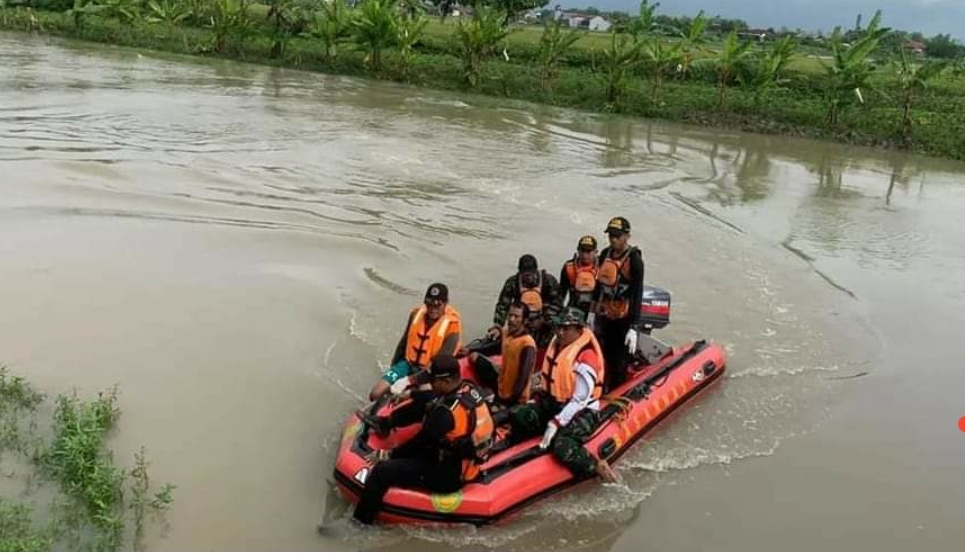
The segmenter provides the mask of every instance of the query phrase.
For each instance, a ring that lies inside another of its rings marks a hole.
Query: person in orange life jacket
[[[602,251],[599,258],[598,284],[597,329],[606,362],[606,393],[621,384],[627,379],[627,365],[630,357],[637,349],[637,334],[632,325],[639,317],[643,289],[645,265],[640,248],[629,246],[630,222],[622,217],[613,217],[605,230],[609,237],[609,246]]]
[[[411,402],[399,407],[387,417],[374,416],[364,411],[358,412],[359,417],[374,429],[376,433],[385,436],[394,428],[408,426],[422,421],[422,427],[412,439],[392,450],[375,450],[366,458],[374,464],[367,478],[353,517],[361,523],[372,524],[382,507],[385,494],[392,487],[419,489],[442,494],[454,493],[477,476],[479,466],[488,454],[493,442],[494,426],[489,409],[480,390],[470,382],[462,380],[458,361],[450,355],[439,355],[433,358],[427,372],[431,383],[432,395],[414,394]]]
[[[552,448],[552,454],[578,478],[586,478],[595,474],[608,481],[617,480],[616,474],[605,460],[595,458],[583,445],[591,437],[599,423],[599,413],[604,369],[602,352],[594,335],[584,324],[585,314],[577,308],[569,307],[556,320],[557,334],[549,347],[533,390],[534,400],[510,410],[511,433],[515,440],[529,438],[544,433],[539,446],[543,449]]]
[[[494,324],[486,333],[493,339],[497,339],[507,318],[509,307],[516,302],[521,302],[528,305],[533,318],[540,316],[549,316],[557,314],[563,306],[559,294],[559,284],[557,279],[544,270],[539,270],[536,258],[529,253],[519,257],[517,273],[507,278],[501,291],[494,312]]]
[[[509,310],[507,318],[506,328],[501,334],[501,363],[499,367],[489,358],[484,355],[474,352],[469,355],[481,383],[495,392],[495,400],[501,407],[511,407],[529,400],[531,377],[536,361],[536,343],[526,326],[529,315],[529,307],[522,303],[514,303]]]
[[[560,280],[560,296],[566,307],[574,306],[579,308],[588,314],[588,324],[592,329],[595,307],[595,298],[598,268],[597,251],[597,241],[592,235],[585,235],[579,239],[576,252],[571,260],[565,262],[561,271]]]
[[[448,304],[449,298],[448,286],[441,283],[434,283],[427,288],[424,300],[424,305],[413,308],[409,315],[405,329],[393,355],[389,369],[370,391],[369,400],[375,400],[387,393],[398,394],[421,379],[415,375],[425,369],[433,357],[440,354],[454,355],[461,347],[461,316],[455,308]]]

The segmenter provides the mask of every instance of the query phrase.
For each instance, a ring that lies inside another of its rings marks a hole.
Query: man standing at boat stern
[[[362,410],[356,414],[379,435],[387,436],[392,428],[408,426],[421,421],[423,426],[411,440],[392,450],[375,450],[366,459],[374,464],[367,479],[354,513],[354,518],[364,524],[372,524],[383,505],[383,498],[391,487],[419,489],[433,493],[449,494],[455,492],[478,475],[480,466],[492,446],[494,427],[490,412],[481,391],[473,384],[462,380],[458,361],[450,355],[440,355],[433,358],[427,372],[431,383],[432,393],[414,395],[411,403],[395,410],[387,417],[376,417]]]
[[[535,400],[511,410],[510,421],[513,436],[517,440],[536,436],[543,432],[540,449],[552,448],[552,454],[578,478],[586,478],[595,474],[607,481],[615,481],[618,477],[605,460],[595,458],[583,445],[592,435],[599,423],[600,401],[604,371],[601,348],[594,335],[585,325],[585,313],[571,306],[555,319],[557,333],[546,353],[541,371],[534,386]]]
[[[598,299],[597,332],[601,343],[606,364],[606,375],[605,392],[609,392],[623,383],[627,377],[627,365],[630,357],[637,349],[637,334],[632,325],[639,319],[643,289],[645,265],[640,249],[629,245],[630,223],[625,217],[613,217],[605,230],[609,238],[609,246],[601,252],[597,277]]]

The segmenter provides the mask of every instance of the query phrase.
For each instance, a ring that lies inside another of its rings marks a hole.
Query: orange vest
[[[512,396],[514,387],[520,371],[520,355],[526,347],[536,347],[534,338],[527,332],[518,337],[512,337],[505,333],[502,340],[502,348],[501,352],[502,366],[499,373],[497,387],[497,395],[500,400],[507,399]],[[528,380],[519,399],[519,403],[524,403],[529,400],[530,390],[530,381]]]
[[[620,258],[614,259],[607,255],[600,267],[597,278],[601,286],[601,293],[600,306],[604,316],[610,319],[623,319],[629,312],[629,301],[628,294],[630,286],[630,266],[628,262],[630,253],[636,248],[632,247],[626,250]]]
[[[454,332],[461,333],[460,313],[451,306],[447,305],[443,314],[430,328],[426,329],[425,324],[426,307],[423,305],[415,309],[415,315],[408,329],[405,353],[405,359],[415,367],[427,368],[431,360],[439,353],[444,342],[446,335]],[[460,339],[457,349],[462,345]]]
[[[444,437],[454,451],[464,456],[468,453],[472,453],[470,458],[465,458],[463,462],[463,481],[470,481],[478,475],[480,464],[485,461],[492,446],[495,427],[488,406],[479,390],[472,383],[464,382],[455,394],[447,397],[443,400],[452,414],[455,423],[454,428]]]
[[[575,362],[580,352],[587,348],[592,348],[596,355],[600,367],[593,367],[595,374],[595,384],[592,395],[596,400],[601,397],[604,374],[603,357],[602,350],[595,336],[588,328],[584,328],[580,338],[559,350],[557,338],[552,341],[544,357],[541,375],[546,390],[557,402],[564,403],[571,399],[575,391],[576,377]]]
[[[528,306],[530,311],[535,314],[541,312],[543,307],[542,290],[542,271],[538,271],[538,280],[534,287],[528,288],[524,288],[522,282],[522,277],[519,278],[520,302]]]
[[[596,288],[599,266],[595,263],[588,266],[579,264],[576,255],[573,259],[565,263],[565,270],[569,283],[572,290],[570,304],[589,304],[593,299],[593,293]]]

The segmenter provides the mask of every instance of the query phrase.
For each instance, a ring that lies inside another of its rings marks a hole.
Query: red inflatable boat
[[[586,445],[590,451],[612,463],[667,416],[695,397],[723,374],[725,367],[725,353],[722,347],[702,341],[678,347],[671,347],[650,336],[650,332],[669,323],[670,294],[661,289],[646,286],[637,352],[627,382],[606,396],[603,403],[601,423]],[[548,452],[538,448],[540,436],[510,446],[505,439],[506,430],[501,430],[502,447],[487,460],[476,479],[455,494],[433,494],[422,491],[393,488],[386,494],[379,520],[386,523],[430,524],[463,523],[482,525],[496,522],[539,500],[572,487],[580,481]],[[387,438],[379,437],[353,413],[346,423],[339,446],[334,472],[336,484],[343,495],[356,503],[372,466],[363,458],[374,449],[391,448],[412,437],[418,430],[418,425],[393,430]],[[467,358],[461,358],[464,379],[475,380],[474,371]],[[390,405],[378,408],[380,416],[392,411]]]

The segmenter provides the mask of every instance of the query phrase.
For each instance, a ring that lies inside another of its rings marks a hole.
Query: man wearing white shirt
[[[551,448],[555,457],[579,478],[586,478],[595,474],[607,481],[614,481],[618,477],[606,461],[597,459],[582,445],[595,431],[599,421],[600,398],[602,393],[604,365],[600,346],[592,332],[585,325],[585,314],[577,308],[571,307],[554,319],[558,330],[544,357],[542,369],[534,386],[534,401],[511,410],[512,435],[518,439],[530,437],[544,432],[540,447],[544,449]]]

